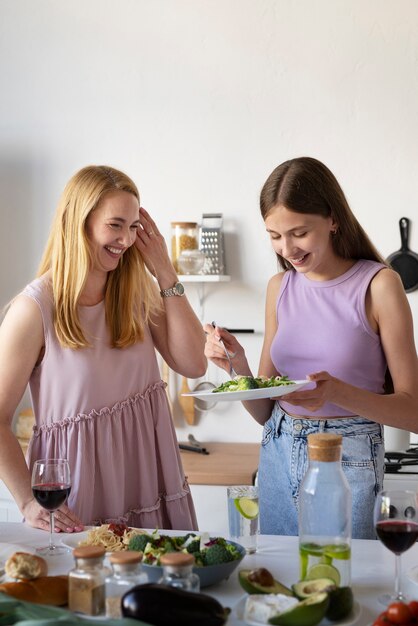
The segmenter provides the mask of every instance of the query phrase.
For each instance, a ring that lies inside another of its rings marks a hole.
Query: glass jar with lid
[[[111,575],[106,578],[106,617],[113,618],[118,618],[122,616],[121,609],[121,597],[134,586],[148,582],[148,577],[141,569],[142,552],[134,551],[123,551],[114,553],[109,558],[112,569]]]
[[[171,259],[177,272],[181,271],[178,265],[178,259],[182,252],[189,250],[197,250],[199,243],[199,228],[197,222],[171,222]]]
[[[73,555],[75,559],[75,568],[69,572],[69,610],[87,615],[96,615],[103,614],[105,609],[105,580],[109,570],[103,564],[105,553],[104,547],[98,546],[81,546],[73,549]]]
[[[161,584],[176,587],[187,591],[200,592],[200,579],[198,575],[192,571],[195,560],[192,554],[180,552],[172,552],[161,556],[160,561],[163,568],[163,575],[159,582]]]

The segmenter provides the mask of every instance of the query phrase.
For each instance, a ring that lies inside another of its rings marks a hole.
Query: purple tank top
[[[271,346],[271,359],[278,372],[288,375],[292,380],[301,380],[316,372],[327,371],[333,376],[353,385],[382,395],[387,363],[378,334],[373,331],[367,319],[365,308],[366,291],[374,275],[386,266],[375,261],[359,260],[343,275],[329,281],[312,281],[303,274],[290,270],[284,274],[276,306],[278,328]],[[353,414],[329,402],[316,412],[281,401],[281,408],[294,414],[314,416],[348,416]]]

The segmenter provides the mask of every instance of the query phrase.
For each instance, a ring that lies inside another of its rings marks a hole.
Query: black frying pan
[[[401,249],[388,257],[387,261],[400,276],[405,290],[407,293],[418,289],[418,255],[410,250],[408,246],[409,234],[409,227],[410,221],[407,217],[402,217],[399,222],[401,238]]]

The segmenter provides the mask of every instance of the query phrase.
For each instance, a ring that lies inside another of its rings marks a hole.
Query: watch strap
[[[183,296],[184,294],[184,289],[183,285],[179,282],[176,282],[171,288],[165,289],[160,290],[160,295],[163,297],[179,296]]]

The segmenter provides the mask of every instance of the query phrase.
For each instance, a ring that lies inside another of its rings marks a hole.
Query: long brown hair
[[[78,312],[78,305],[92,262],[90,245],[86,232],[86,222],[89,215],[97,206],[107,193],[116,190],[131,193],[139,200],[139,193],[135,184],[125,173],[108,166],[98,166],[92,165],[79,170],[68,182],[60,199],[50,233],[37,274],[39,277],[49,271],[51,277],[54,306],[54,325],[57,336],[62,346],[76,349],[90,346],[83,333]],[[152,279],[147,271],[139,250],[134,245],[125,251],[115,270],[109,272],[106,286],[105,299],[106,320],[110,333],[112,346],[118,348],[128,347],[143,339],[145,325],[150,319],[151,314],[158,309],[158,304],[152,284]]]
[[[377,250],[352,212],[342,189],[334,175],[322,162],[310,157],[300,157],[286,161],[274,169],[263,186],[260,196],[260,210],[264,221],[271,210],[278,206],[284,206],[289,210],[299,213],[320,215],[324,217],[332,217],[337,225],[337,231],[331,238],[334,251],[337,255],[345,259],[368,259],[388,265]],[[384,385],[385,393],[393,393],[393,381],[387,368]],[[280,255],[276,255],[282,268],[295,271],[292,265]]]
[[[264,183],[260,196],[260,210],[264,221],[272,209],[278,206],[283,206],[292,211],[305,214],[314,214],[333,218],[338,227],[335,235],[331,236],[335,254],[345,259],[367,259],[386,263],[370,240],[351,210],[341,187],[332,172],[321,162],[311,157],[299,157],[287,161],[275,168]],[[280,255],[277,255],[280,265],[285,269],[294,269],[290,263]]]

